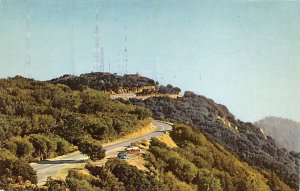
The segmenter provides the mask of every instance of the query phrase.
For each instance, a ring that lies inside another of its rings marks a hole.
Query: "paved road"
[[[46,180],[48,176],[55,177],[60,169],[66,166],[66,165],[70,165],[76,163],[81,163],[88,159],[88,157],[87,156],[80,153],[75,153],[70,155],[51,160],[41,161],[37,163],[33,163],[32,166],[37,172],[38,183],[46,182]],[[133,142],[139,141],[145,139],[150,139],[157,136],[162,135],[164,132],[172,129],[172,126],[168,124],[159,121],[153,120],[152,123],[157,129],[155,132],[128,140],[108,146],[104,147],[106,151],[110,151],[118,148],[130,145]]]

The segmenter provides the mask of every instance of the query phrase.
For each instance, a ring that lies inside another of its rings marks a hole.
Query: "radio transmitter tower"
[[[26,34],[25,47],[26,51],[25,62],[25,77],[31,78],[31,32],[30,19],[31,21],[30,14],[30,0],[27,0],[27,13],[26,30]]]
[[[127,41],[127,28],[125,24],[125,30],[124,45],[124,60],[125,74],[128,74],[128,56]]]
[[[101,59],[100,54],[101,56],[100,43],[99,31],[98,20],[98,6],[99,2],[97,0],[96,7],[96,21],[94,37],[94,67],[93,71],[98,72],[101,70]]]

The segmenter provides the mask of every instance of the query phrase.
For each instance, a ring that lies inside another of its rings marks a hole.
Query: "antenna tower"
[[[109,57],[109,73],[111,73],[111,61]]]
[[[72,2],[71,7],[71,24],[70,39],[70,56],[69,54],[70,58],[69,56],[70,65],[72,70],[72,75],[75,75],[75,70],[74,55],[74,25],[73,21],[74,17],[74,7]]]
[[[75,75],[75,71],[74,56],[74,26],[72,23],[71,30],[70,47],[70,64],[72,68],[72,75]]]
[[[31,77],[31,25],[30,20],[31,22],[30,13],[30,0],[27,0],[27,13],[26,30],[26,36],[25,47],[26,51],[25,62],[25,77]]]
[[[157,81],[156,80],[157,76],[156,63],[156,62],[154,59],[153,65],[153,69],[152,67],[153,71],[153,75],[152,73],[153,77],[152,75],[153,80]]]
[[[125,24],[125,30],[124,45],[124,60],[125,74],[128,74],[128,56],[127,41],[127,28]]]
[[[97,0],[96,5],[96,21],[94,37],[94,67],[93,71],[98,72],[99,72],[100,68],[101,61],[100,54],[100,44],[99,46],[100,42],[99,34],[98,17],[98,6],[99,2]]]
[[[104,49],[105,48],[101,47],[101,53],[100,66],[100,72],[104,72]]]

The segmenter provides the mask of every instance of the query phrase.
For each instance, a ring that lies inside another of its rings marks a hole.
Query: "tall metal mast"
[[[71,31],[70,36],[70,59],[69,57],[70,64],[72,71],[71,70],[73,76],[74,74],[75,76],[75,70],[74,55],[74,25],[73,21],[74,17],[73,14],[74,16],[74,7],[72,2],[71,7],[71,29],[70,33]]]
[[[71,32],[70,47],[70,64],[72,68],[72,75],[75,75],[75,70],[74,55],[74,25],[72,24],[71,28]]]
[[[94,37],[94,70],[92,71],[98,72],[102,69],[99,68],[101,68],[100,63],[101,65],[100,50],[100,41],[99,34],[98,17],[98,6],[99,2],[97,0],[96,5],[96,21]]]
[[[128,74],[128,56],[127,41],[127,28],[125,24],[125,30],[124,45],[124,60],[125,74]]]
[[[100,72],[104,72],[104,49],[105,48],[101,47],[101,52],[100,65]]]
[[[30,13],[30,0],[27,0],[27,13],[26,30],[26,34],[25,47],[26,51],[25,62],[25,77],[31,77],[31,25],[30,20],[31,22]]]
[[[109,57],[109,67],[108,72],[111,73],[111,61]]]
[[[156,63],[155,59],[153,63],[153,68],[152,68],[153,70],[152,73],[153,71],[152,75],[152,79],[156,81],[157,77]]]

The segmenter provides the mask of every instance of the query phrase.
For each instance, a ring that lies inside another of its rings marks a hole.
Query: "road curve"
[[[48,176],[49,177],[50,176],[55,178],[60,169],[66,166],[66,165],[70,165],[74,163],[81,163],[88,159],[88,157],[87,156],[80,153],[74,153],[76,154],[72,154],[65,156],[61,157],[58,159],[56,159],[41,161],[37,163],[33,163],[31,164],[35,171],[37,171],[37,175],[38,183],[41,183],[46,182]],[[139,141],[145,139],[150,139],[153,137],[159,136],[172,129],[172,125],[159,121],[153,120],[152,123],[157,129],[156,131],[143,136],[138,137],[128,140],[111,145],[104,147],[105,148],[107,152],[115,149],[121,147],[130,145],[133,142]]]

